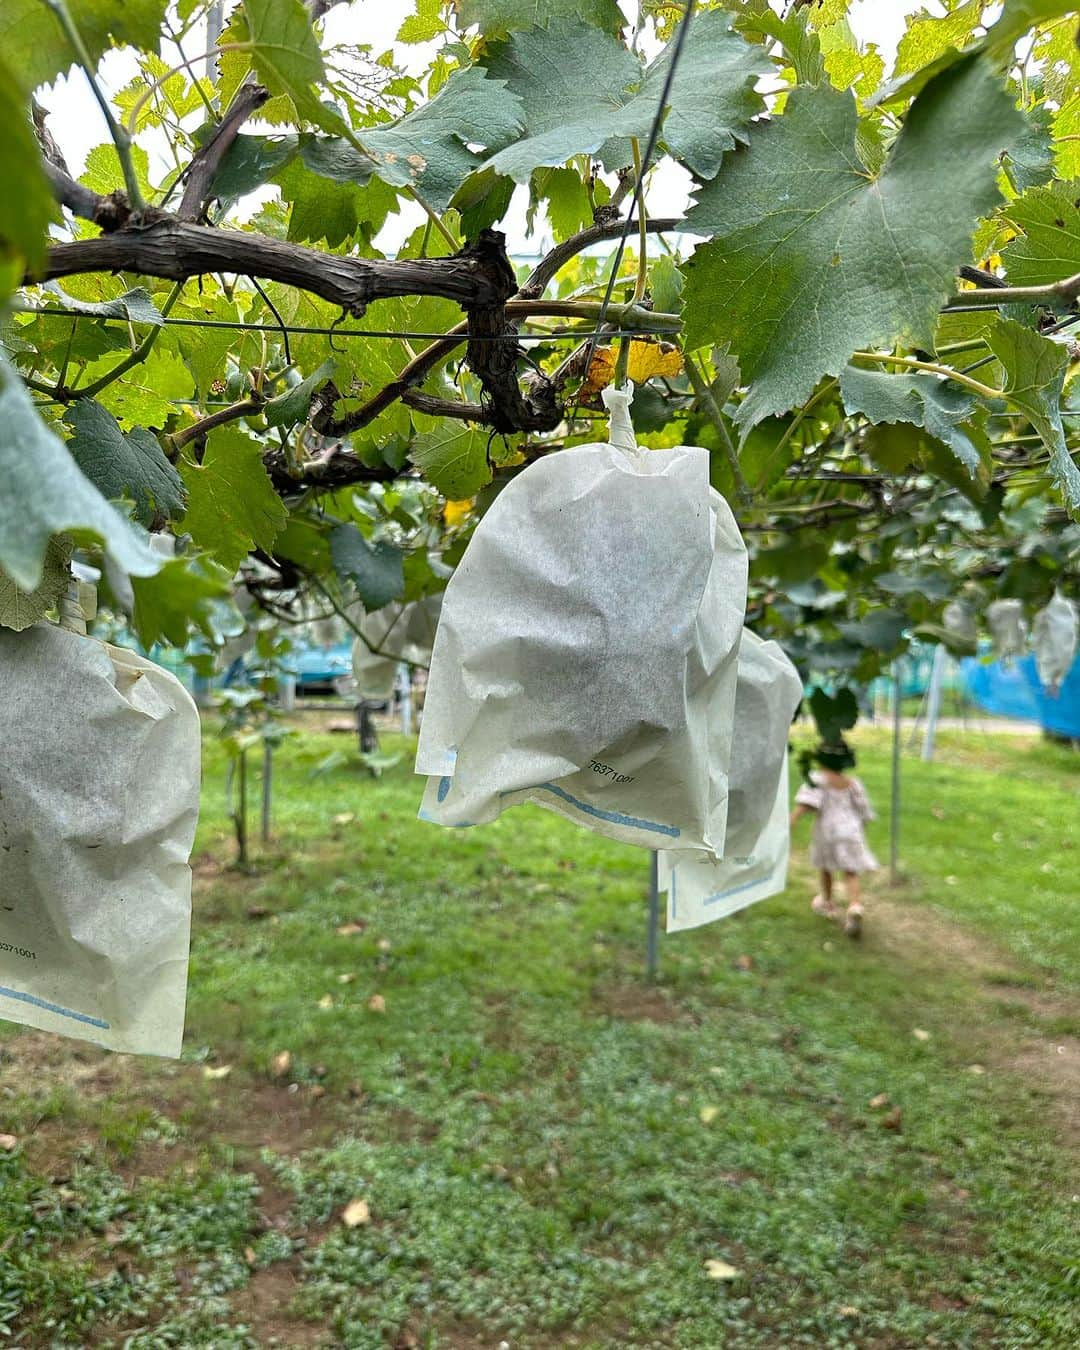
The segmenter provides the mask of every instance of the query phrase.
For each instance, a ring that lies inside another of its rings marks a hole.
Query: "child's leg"
[[[860,879],[858,873],[850,872],[845,872],[845,887],[848,905],[845,923],[845,930],[848,935],[854,938],[860,937],[861,932],[863,913],[860,896]]]
[[[830,918],[835,918],[837,913],[833,901],[833,877],[830,871],[823,869],[820,871],[821,891],[811,900],[811,907],[817,913]]]

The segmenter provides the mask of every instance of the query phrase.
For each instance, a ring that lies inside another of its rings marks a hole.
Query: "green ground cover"
[[[133,1060],[6,1026],[0,1040],[0,1129],[14,1137],[0,1153],[0,1319],[14,1345],[191,1346],[499,1347],[1074,1346],[1080,1339],[1080,1180],[1077,1175],[1077,1085],[1080,1080],[1080,908],[1077,881],[1079,756],[1032,740],[944,733],[935,765],[904,760],[903,884],[871,883],[866,937],[857,945],[808,911],[811,877],[799,860],[787,894],[713,927],[664,940],[660,984],[642,979],[647,868],[643,854],[602,841],[539,809],[519,809],[483,830],[443,832],[414,820],[419,793],[408,758],[376,782],[359,769],[347,738],[303,734],[278,754],[274,842],[247,875],[231,869],[220,749],[208,736],[186,1052],[180,1064]],[[881,812],[871,843],[888,855],[888,733],[862,731],[860,770]]]

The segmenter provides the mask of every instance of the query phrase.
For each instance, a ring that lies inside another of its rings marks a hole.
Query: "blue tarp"
[[[975,658],[964,659],[961,665],[967,692],[972,701],[989,713],[1038,722],[1045,730],[1073,739],[1080,739],[1080,657],[1076,660],[1056,695],[1047,691],[1039,679],[1034,656],[1029,654],[1006,665],[999,661],[987,663]]]

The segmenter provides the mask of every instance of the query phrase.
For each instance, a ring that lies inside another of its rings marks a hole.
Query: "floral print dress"
[[[842,788],[830,785],[823,773],[816,771],[811,775],[812,783],[801,785],[796,796],[796,803],[814,809],[815,817],[811,849],[811,863],[816,869],[834,872],[859,873],[877,869],[878,863],[867,844],[863,827],[865,822],[877,818],[859,778],[847,775],[847,785]]]

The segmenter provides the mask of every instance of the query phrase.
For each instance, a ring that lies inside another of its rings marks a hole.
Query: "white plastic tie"
[[[639,449],[636,440],[630,416],[630,408],[633,398],[633,387],[629,384],[619,390],[610,384],[601,391],[602,400],[609,414],[609,443],[627,452],[634,453]]]

